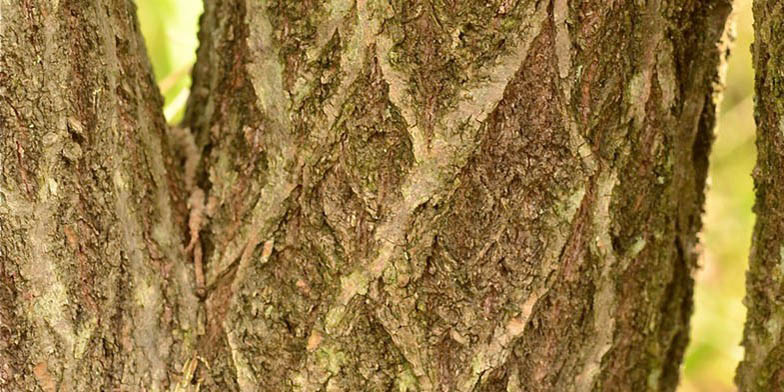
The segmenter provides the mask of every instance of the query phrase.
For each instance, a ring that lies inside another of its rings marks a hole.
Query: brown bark
[[[784,89],[782,85],[784,68],[784,42],[781,38],[784,33],[784,27],[781,22],[784,15],[784,5],[775,1],[758,0],[754,2],[755,42],[753,49],[753,58],[756,75],[755,90],[756,99],[755,112],[758,157],[754,177],[756,196],[754,211],[757,217],[752,243],[749,272],[746,279],[747,293],[744,302],[748,310],[743,342],[745,357],[738,369],[736,380],[741,391],[784,391],[784,345],[782,341],[784,314],[781,294],[784,290],[784,222],[781,217],[784,212],[784,177],[782,173],[784,168],[784,102],[781,98]]]
[[[158,390],[187,388],[177,382],[192,381],[211,391],[584,391],[673,390],[687,337],[695,252],[713,124],[721,37],[729,6],[727,0],[591,1],[226,0],[206,2],[185,130],[166,130],[129,1],[0,2],[0,127],[0,281],[0,390]]]
[[[162,101],[151,74],[132,3],[126,0],[38,1],[0,1],[0,391],[164,391],[185,361],[194,355],[198,302],[194,294],[190,265],[183,262],[184,208],[176,208],[172,178],[179,171],[164,137],[166,128],[161,111]]]
[[[226,390],[297,390],[504,391],[673,390],[688,332],[696,239],[714,117],[720,38],[730,5],[727,1],[578,2],[556,1],[430,2],[336,1],[207,2],[192,99],[186,116],[203,156],[197,177],[206,197],[205,221],[200,236],[205,252],[207,329],[200,346],[211,367],[204,375],[205,385]]]

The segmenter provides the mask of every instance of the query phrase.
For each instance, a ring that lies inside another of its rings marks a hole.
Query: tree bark
[[[585,1],[231,0],[205,3],[194,83],[183,130],[166,130],[130,1],[0,2],[1,171],[0,182],[0,390],[184,390],[188,381],[210,391],[612,391],[673,390],[688,335],[692,282],[709,147],[712,139],[727,0]]]
[[[172,369],[180,369],[184,361],[194,355],[197,303],[190,264],[184,263],[185,207],[177,208],[177,181],[172,181],[181,171],[165,135],[166,125],[161,112],[162,100],[153,79],[137,24],[133,2],[125,0],[39,1],[0,1],[0,391],[163,391],[172,381]]]
[[[202,155],[197,183],[206,196],[200,237],[204,250],[207,328],[199,347],[210,366],[204,385],[231,390],[295,390],[508,391],[673,390],[688,333],[692,283],[708,153],[712,137],[721,36],[730,6],[728,1],[572,2],[564,1],[331,1],[207,2],[202,23],[193,92],[186,117]]]
[[[755,119],[757,126],[757,163],[754,173],[756,196],[754,211],[757,217],[752,243],[749,269],[746,279],[747,294],[744,302],[748,310],[743,342],[745,356],[736,373],[736,381],[741,391],[784,391],[784,344],[782,340],[784,317],[781,295],[784,285],[784,221],[780,218],[784,208],[782,197],[784,189],[784,178],[781,173],[784,167],[784,102],[781,98],[784,67],[784,46],[781,39],[784,29],[781,21],[784,16],[784,6],[777,1],[755,0],[753,8],[755,24],[755,42],[753,46],[753,59],[755,71]]]

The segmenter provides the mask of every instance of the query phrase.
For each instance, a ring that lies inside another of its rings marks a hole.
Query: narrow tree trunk
[[[182,390],[190,379],[211,391],[586,391],[673,390],[687,337],[695,250],[714,115],[720,39],[730,4],[725,0],[664,0],[643,2],[571,1],[237,0],[206,2],[186,130],[166,132],[130,1],[0,1],[0,323],[0,390]]]
[[[0,0],[0,391],[163,391],[172,381],[173,375],[194,352],[198,301],[194,294],[193,274],[183,255],[185,209],[174,207],[176,191],[172,180],[180,171],[164,138],[166,127],[161,111],[162,100],[154,82],[138,29],[133,3],[127,0],[93,0],[71,1]]]
[[[749,270],[746,283],[747,289],[745,304],[748,310],[743,342],[745,357],[738,369],[736,381],[741,391],[784,391],[784,342],[782,338],[784,331],[784,306],[781,296],[784,285],[784,199],[784,104],[781,97],[784,92],[784,48],[782,44],[784,9],[784,4],[776,1],[756,0],[754,4],[755,36],[753,55],[756,77],[755,120],[757,124],[757,143],[758,157],[754,177],[756,193],[755,211],[757,218],[752,244]]]
[[[202,375],[205,385],[214,390],[577,391],[673,390],[688,333],[695,251],[714,116],[720,39],[730,6],[728,1],[650,1],[646,2],[566,1],[244,1],[207,2],[193,92],[186,117],[202,156],[192,192],[204,268],[206,330],[198,347],[209,366]]]

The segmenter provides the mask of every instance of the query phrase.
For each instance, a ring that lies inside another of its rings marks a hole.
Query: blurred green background
[[[195,52],[198,46],[197,34],[198,30],[198,17],[203,11],[202,0],[136,0],[141,27],[157,82],[165,99],[164,112],[168,121],[172,123],[178,122],[182,117],[186,101],[190,91],[190,70],[196,58]]]
[[[753,74],[749,47],[753,36],[752,27],[751,0],[735,0],[734,18],[737,36],[729,63],[727,86],[722,103],[716,142],[711,157],[709,184],[706,206],[705,230],[702,234],[703,252],[700,261],[701,268],[696,275],[695,312],[692,321],[691,343],[688,349],[679,392],[715,392],[734,391],[733,380],[734,370],[744,354],[740,346],[745,310],[741,302],[744,294],[744,279],[753,223],[753,188],[750,174],[755,160],[753,112]],[[165,115],[173,124],[180,120],[189,93],[190,69],[196,57],[198,17],[202,11],[202,0],[137,0],[141,25],[157,80],[165,99]]]

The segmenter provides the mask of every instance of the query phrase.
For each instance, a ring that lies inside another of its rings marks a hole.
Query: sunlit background
[[[141,27],[157,81],[165,100],[164,112],[168,121],[176,124],[182,117],[186,101],[190,91],[190,70],[196,58],[195,52],[197,48],[198,17],[203,11],[202,0],[136,0]]]
[[[744,279],[753,223],[753,188],[750,174],[755,160],[753,113],[753,74],[749,47],[753,36],[752,29],[751,0],[735,0],[736,41],[730,58],[726,89],[722,105],[716,142],[712,153],[703,240],[704,250],[700,262],[701,268],[696,276],[695,311],[692,321],[692,338],[683,369],[682,384],[678,392],[717,392],[734,391],[733,380],[734,370],[744,353],[740,347],[745,309],[741,303],[744,292]],[[202,0],[137,0],[142,30],[145,37],[157,80],[165,99],[165,114],[169,121],[175,123],[180,120],[189,93],[190,69],[194,61],[197,44],[198,15],[202,12]]]

